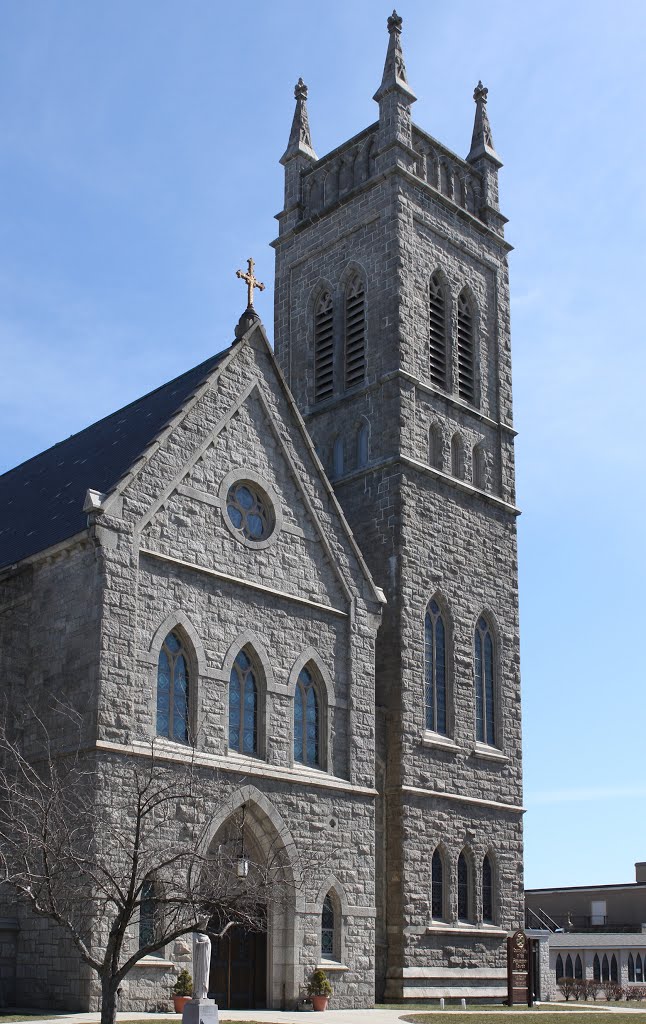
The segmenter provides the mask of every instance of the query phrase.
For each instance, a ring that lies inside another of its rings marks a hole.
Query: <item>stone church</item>
[[[108,786],[122,756],[149,758],[151,736],[170,765],[197,757],[212,844],[243,805],[250,844],[259,850],[280,844],[295,879],[291,903],[268,914],[266,934],[231,935],[214,950],[212,991],[222,1007],[294,1007],[313,968],[323,965],[334,984],[333,1007],[365,1007],[380,999],[505,998],[507,937],[523,920],[521,736],[515,495],[506,220],[499,210],[497,156],[487,113],[487,89],[477,83],[471,151],[461,159],[410,119],[414,101],[401,46],[402,19],[392,12],[383,78],[376,92],[379,119],[321,159],[315,154],[308,121],[306,85],[299,79],[293,124],[284,156],[285,198],[276,241],[274,350],[252,304],[242,315],[231,346],[163,386],[0,477],[0,610],[3,686],[7,693],[56,694],[84,711],[84,729]],[[98,986],[63,934],[12,905],[0,908],[2,998],[22,1005],[95,1009]],[[181,941],[140,962],[124,983],[121,1008],[152,1009],[166,998],[188,947]]]

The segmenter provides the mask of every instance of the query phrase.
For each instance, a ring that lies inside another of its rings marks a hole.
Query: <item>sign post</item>
[[[509,1006],[524,1003],[531,1007],[534,1003],[534,980],[533,976],[534,966],[534,959],[532,955],[532,941],[522,929],[518,929],[512,936],[507,938],[507,951],[508,963],[507,967],[508,995],[507,1002]]]

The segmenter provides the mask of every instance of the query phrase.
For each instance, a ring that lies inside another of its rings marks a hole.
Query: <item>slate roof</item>
[[[80,533],[87,526],[87,514],[82,511],[86,492],[90,488],[105,493],[110,491],[228,353],[228,348],[176,378],[0,476],[0,569]]]

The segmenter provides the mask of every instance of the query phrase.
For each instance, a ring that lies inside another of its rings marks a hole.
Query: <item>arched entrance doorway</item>
[[[281,817],[268,800],[254,787],[248,786],[240,790],[229,805],[227,814],[222,813],[214,824],[215,831],[208,845],[209,852],[214,856],[225,849],[236,851],[236,859],[244,850],[244,859],[248,859],[250,875],[259,865],[267,874],[266,898],[251,916],[251,921],[214,918],[209,929],[212,943],[209,995],[223,1009],[285,1008],[298,998],[298,987],[295,979],[299,899],[293,842]]]

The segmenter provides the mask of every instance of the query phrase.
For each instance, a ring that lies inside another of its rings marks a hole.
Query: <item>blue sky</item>
[[[503,161],[501,203],[514,251],[510,257],[518,482],[524,708],[526,881],[529,886],[631,881],[634,861],[646,859],[646,778],[644,770],[644,446],[642,431],[646,360],[643,323],[646,147],[644,128],[646,6],[641,2],[463,0],[452,5],[405,0],[403,40],[417,123],[462,155],[468,152],[473,116],[472,91],[479,77],[487,85],[494,141]],[[251,253],[268,288],[257,304],[271,334],[274,216],[282,203],[282,155],[293,113],[293,84],[301,74],[310,88],[310,117],[315,148],[320,156],[376,119],[375,91],[383,69],[388,9],[366,0],[227,4],[206,0],[113,0],[109,2],[25,0],[0,5],[0,339],[5,378],[0,403],[0,470],[10,467],[228,345],[246,296],[234,273]]]

